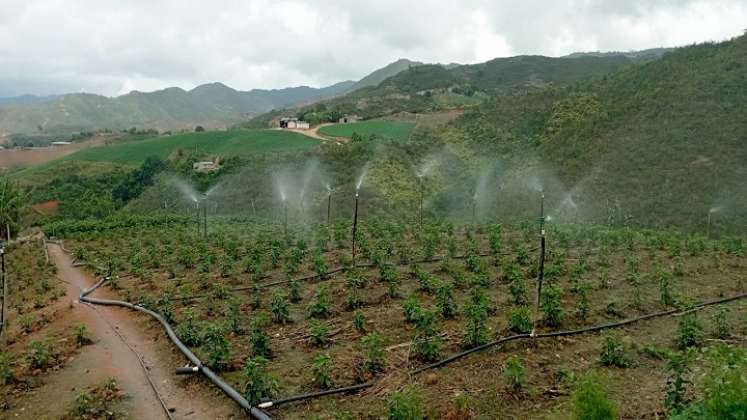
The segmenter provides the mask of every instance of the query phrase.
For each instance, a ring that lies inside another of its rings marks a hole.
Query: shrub
[[[601,378],[598,374],[592,372],[587,374],[582,377],[572,394],[572,418],[575,420],[610,420],[617,419],[617,408],[608,398],[606,394],[606,387]]]
[[[265,315],[259,314],[252,320],[250,337],[249,338],[252,349],[252,353],[254,356],[269,357],[271,353],[270,346],[270,338],[266,331],[267,319]]]
[[[503,370],[503,377],[510,389],[515,392],[519,391],[525,387],[527,381],[525,369],[519,357],[515,355],[507,360]]]
[[[188,346],[199,346],[202,342],[202,338],[197,324],[195,321],[193,312],[191,308],[185,309],[185,320],[177,325],[176,330],[176,334],[183,343]]]
[[[720,308],[714,313],[712,317],[713,333],[714,336],[720,339],[727,339],[730,335],[730,326],[727,318],[728,312],[728,308]]]
[[[226,306],[224,309],[224,315],[226,319],[226,323],[230,331],[236,334],[242,334],[241,319],[241,314],[240,303],[237,297],[232,296],[226,300]]]
[[[410,296],[402,305],[403,314],[406,321],[410,323],[416,323],[422,315],[423,311],[418,300],[416,296]]]
[[[476,347],[486,343],[488,338],[488,335],[486,323],[488,316],[488,310],[487,305],[483,302],[474,302],[474,301],[465,307],[465,314],[467,321],[465,336],[465,343],[468,348]]]
[[[265,367],[268,360],[260,356],[247,359],[242,373],[246,383],[244,387],[244,396],[250,404],[255,406],[260,403],[263,399],[271,397],[278,389],[278,383],[276,378],[265,371]]]
[[[564,313],[561,305],[562,289],[558,284],[553,283],[548,285],[542,291],[540,302],[540,308],[544,315],[544,323],[549,326],[556,327],[560,325],[564,318]]]
[[[587,282],[580,282],[577,287],[578,301],[576,305],[576,315],[579,319],[584,320],[587,318],[589,310],[590,304],[589,300],[589,296],[591,289],[591,284]]]
[[[6,352],[0,352],[0,385],[6,385],[13,381],[14,377],[14,372],[15,360],[13,354]]]
[[[74,336],[77,347],[81,347],[92,343],[92,340],[90,336],[89,330],[85,324],[79,324],[74,331]]]
[[[300,302],[302,298],[301,287],[299,282],[295,279],[291,279],[288,284],[288,296],[290,301],[294,303]]]
[[[688,365],[691,355],[689,352],[675,352],[668,355],[668,360],[666,365],[666,369],[669,374],[666,391],[665,404],[669,413],[671,414],[679,412],[685,402],[686,385],[690,382],[685,378],[689,370]]]
[[[53,362],[56,355],[52,342],[47,339],[31,341],[28,346],[29,350],[28,359],[30,366],[35,369],[43,369],[49,366]]]
[[[203,341],[203,347],[207,353],[207,363],[209,367],[215,370],[220,370],[224,368],[230,355],[230,344],[224,335],[223,329],[216,324],[212,323],[207,326]]]
[[[270,305],[270,311],[272,312],[274,321],[275,323],[284,324],[290,321],[289,306],[289,302],[287,297],[284,293],[280,292],[276,292],[273,296]]]
[[[330,313],[330,300],[329,293],[325,287],[321,285],[317,290],[314,298],[308,308],[310,316],[314,318],[327,318]]]
[[[533,324],[531,312],[528,306],[522,306],[511,309],[508,316],[509,329],[515,333],[524,334],[531,332]]]
[[[616,334],[607,334],[603,337],[602,348],[600,354],[600,362],[605,366],[613,366],[623,368],[629,365],[625,352],[625,348],[621,339]]]
[[[438,360],[439,356],[439,348],[440,340],[437,321],[435,312],[430,311],[423,311],[416,322],[417,333],[414,339],[414,351],[417,357],[421,360],[427,362]]]
[[[364,369],[372,374],[380,371],[385,367],[383,345],[383,337],[377,332],[372,332],[362,338],[361,341],[362,347],[366,357],[364,364]]]
[[[417,386],[409,386],[401,391],[394,392],[387,402],[388,411],[387,418],[390,420],[422,420],[426,418],[425,410],[423,406],[423,401],[422,392]]]
[[[312,368],[313,377],[313,381],[316,386],[322,389],[328,389],[333,386],[333,382],[331,378],[332,364],[331,357],[327,354],[319,354],[314,360]]]
[[[355,328],[359,333],[361,333],[365,332],[365,318],[362,312],[360,311],[355,311],[353,315],[353,319],[352,321]]]
[[[520,274],[512,277],[509,286],[509,291],[512,297],[513,303],[518,305],[527,304],[527,289],[525,281],[522,275]]]
[[[657,270],[656,277],[658,281],[660,292],[660,299],[661,303],[667,306],[670,306],[674,304],[674,299],[671,293],[671,286],[672,274],[663,270]]]
[[[678,324],[677,335],[677,344],[680,349],[685,349],[689,347],[701,345],[703,338],[703,330],[694,313],[688,313],[681,316]]]
[[[323,254],[320,250],[315,250],[313,258],[313,263],[316,274],[321,278],[325,278],[328,269],[326,261]]]
[[[329,340],[329,336],[328,327],[326,323],[320,322],[312,322],[309,332],[311,343],[316,346],[319,347],[325,346]]]
[[[457,315],[458,308],[453,295],[453,286],[447,283],[443,283],[438,286],[436,293],[436,301],[435,303],[442,317],[448,319],[453,318]]]

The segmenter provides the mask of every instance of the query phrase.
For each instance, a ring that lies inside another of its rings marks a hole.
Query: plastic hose
[[[155,312],[138,305],[123,301],[87,297],[105,282],[107,278],[103,277],[97,284],[81,293],[79,299],[84,302],[97,305],[114,306],[119,306],[143,312],[154,318],[162,324],[169,338],[189,361],[198,368],[201,373],[222,390],[225,394],[236,402],[254,418],[258,420],[271,420],[271,418],[259,408],[251,406],[247,400],[237,391],[224,381],[207,366],[203,364],[195,354],[179,340],[172,328],[165,319]]]

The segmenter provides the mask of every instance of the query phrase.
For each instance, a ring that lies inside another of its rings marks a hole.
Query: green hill
[[[375,121],[368,121],[344,124],[335,124],[323,127],[319,129],[319,133],[332,137],[340,137],[351,138],[354,133],[358,135],[367,137],[373,135],[380,137],[397,141],[407,141],[414,128],[415,124],[410,122],[404,122],[377,120]]]

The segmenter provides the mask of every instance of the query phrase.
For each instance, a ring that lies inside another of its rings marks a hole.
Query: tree
[[[205,130],[205,128],[203,126],[199,125],[195,127],[195,132],[204,132]]]
[[[26,195],[12,182],[6,176],[0,179],[0,224],[5,230],[5,235],[7,240],[11,240],[11,232],[18,227],[19,214],[26,201]]]

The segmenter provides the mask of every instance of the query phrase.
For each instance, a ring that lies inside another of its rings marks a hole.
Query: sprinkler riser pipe
[[[358,193],[356,193],[355,200],[354,218],[353,222],[352,241],[352,248],[351,252],[352,256],[352,262],[355,266],[356,248],[357,229],[358,219]]]

